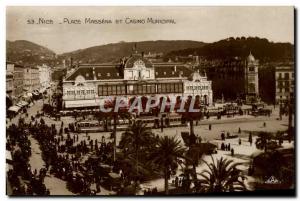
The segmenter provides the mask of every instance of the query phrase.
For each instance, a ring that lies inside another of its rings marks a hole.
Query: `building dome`
[[[255,59],[250,50],[250,53],[248,57],[247,58],[248,63],[253,62],[255,62]]]
[[[190,81],[201,81],[201,80],[206,78],[206,72],[205,74],[201,73],[198,71],[194,72],[188,77],[189,82]]]
[[[130,58],[129,57],[125,63],[125,68],[132,68],[136,65],[134,64],[139,64],[143,65],[147,68],[152,68],[153,66],[151,62],[147,59],[145,58],[140,54],[133,54]]]

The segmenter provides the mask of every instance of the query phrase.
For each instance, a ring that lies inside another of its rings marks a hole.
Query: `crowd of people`
[[[49,189],[47,189],[44,183],[44,179],[46,175],[46,169],[43,168],[38,171],[35,168],[33,171],[29,163],[29,158],[31,155],[31,145],[30,141],[28,137],[29,133],[29,125],[26,124],[23,118],[20,118],[18,124],[19,125],[14,124],[10,125],[7,129],[7,135],[6,150],[11,152],[12,158],[11,164],[12,168],[9,169],[7,173],[7,177],[11,191],[12,195],[49,195],[50,193]]]
[[[25,119],[20,117],[18,125],[13,124],[7,128],[7,138],[6,149],[12,153],[13,161],[12,168],[8,173],[8,180],[12,189],[12,195],[34,195],[32,194],[42,195],[51,194],[43,183],[46,175],[48,173],[61,179],[67,181],[67,188],[74,193],[79,194],[94,194],[101,191],[100,185],[101,179],[100,170],[96,170],[98,162],[112,166],[113,164],[112,156],[113,150],[113,144],[110,142],[106,142],[103,135],[101,142],[91,139],[87,133],[79,138],[78,134],[69,132],[74,130],[74,124],[70,124],[65,127],[63,122],[58,130],[55,124],[48,126],[43,118],[43,114],[37,113],[37,115],[29,118],[27,114],[25,117],[28,123],[25,123]],[[31,155],[31,145],[28,136],[30,135],[38,141],[42,154],[42,158],[46,166],[40,170],[38,175],[36,170],[32,171],[29,163],[29,159]],[[92,165],[89,156],[97,157],[97,164]],[[95,183],[96,189],[91,189],[92,183]]]

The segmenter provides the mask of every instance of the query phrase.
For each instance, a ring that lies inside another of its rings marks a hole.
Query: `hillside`
[[[47,48],[29,41],[23,40],[18,40],[14,41],[6,41],[6,50],[7,60],[20,63],[25,65],[30,64],[40,64],[45,63],[50,64],[54,62],[55,58],[55,53]]]
[[[261,63],[272,61],[277,61],[290,60],[294,58],[294,45],[287,43],[277,43],[271,42],[266,39],[262,39],[257,37],[250,37],[246,38],[244,37],[238,38],[234,38],[232,37],[227,39],[212,43],[207,44],[199,48],[189,48],[181,50],[169,52],[165,57],[165,60],[171,58],[175,58],[178,56],[187,56],[193,54],[205,57],[207,59],[224,59],[237,56],[243,58],[249,55],[250,50],[256,58],[259,59]]]
[[[129,56],[132,52],[133,48],[136,43],[137,50],[140,52],[145,52],[145,54],[150,53],[148,52],[155,53],[163,53],[165,54],[171,51],[189,48],[197,48],[201,47],[206,43],[195,41],[182,40],[178,41],[168,41],[163,40],[159,41],[153,41],[131,42],[122,42],[92,47],[84,49],[77,50],[72,52],[65,53],[59,56],[60,59],[70,59],[71,57],[76,61],[80,61],[83,63],[96,63],[111,62],[119,59],[125,56]]]

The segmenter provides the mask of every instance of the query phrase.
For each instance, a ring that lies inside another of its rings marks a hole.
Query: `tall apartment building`
[[[24,70],[24,89],[28,91],[29,92],[33,92],[31,91],[38,90],[40,87],[39,70],[37,67],[25,67]]]
[[[283,64],[279,66],[276,67],[275,73],[276,87],[276,92],[275,99],[276,104],[283,104],[288,102],[290,100],[289,99],[294,97],[294,93],[295,81],[294,82],[295,77],[294,64],[292,63],[288,63],[290,64]]]

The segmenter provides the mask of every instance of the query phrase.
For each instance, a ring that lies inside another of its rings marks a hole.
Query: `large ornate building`
[[[198,96],[202,102],[202,104],[209,105],[213,104],[212,82],[208,81],[206,76],[191,70],[190,66],[180,63],[153,63],[141,54],[135,52],[129,57],[123,60],[118,64],[81,64],[70,72],[63,81],[63,105],[64,109],[73,108],[98,107],[108,99],[118,96],[125,97],[129,102],[131,98],[139,96],[144,96],[148,98],[152,96],[161,97],[167,97],[172,100],[176,100],[177,96],[182,96],[186,98],[189,96]]]

